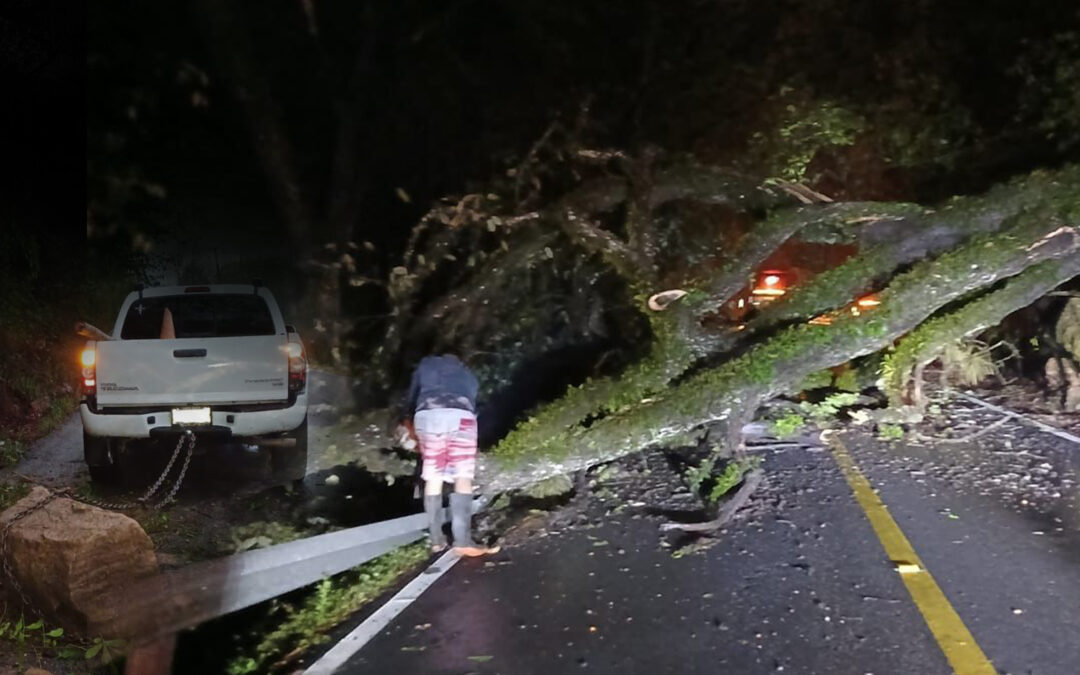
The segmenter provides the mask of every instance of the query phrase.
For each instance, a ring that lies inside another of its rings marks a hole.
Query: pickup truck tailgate
[[[257,336],[103,341],[97,344],[97,404],[102,407],[282,402],[288,398],[288,359],[286,338],[280,335]]]

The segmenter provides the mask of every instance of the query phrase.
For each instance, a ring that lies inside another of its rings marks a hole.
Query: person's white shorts
[[[477,424],[475,414],[465,410],[449,408],[418,411],[414,417],[414,428],[419,442],[422,458],[422,479],[426,481],[440,479],[451,482],[457,479],[473,479],[475,471],[475,460],[477,449]]]

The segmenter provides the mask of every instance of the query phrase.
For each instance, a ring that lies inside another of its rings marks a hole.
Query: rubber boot
[[[498,552],[499,547],[489,547],[478,545],[472,540],[471,531],[472,507],[473,498],[471,494],[451,493],[450,498],[451,522],[454,550],[463,556],[472,557]]]
[[[442,528],[445,521],[445,516],[442,495],[426,495],[424,498],[424,504],[425,512],[428,516],[429,530],[429,539],[430,547],[433,552],[439,552],[445,549],[447,544],[445,536]]]

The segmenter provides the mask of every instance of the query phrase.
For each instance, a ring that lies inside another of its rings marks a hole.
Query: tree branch
[[[576,211],[570,206],[555,214],[556,220],[572,242],[580,246],[587,251],[598,254],[622,277],[632,285],[638,284],[651,276],[648,272],[648,264],[629,246],[612,233],[590,223],[584,213]]]
[[[643,152],[642,156],[628,163],[628,174],[630,189],[627,205],[626,228],[629,247],[635,252],[639,259],[645,263],[651,276],[655,276],[657,270],[655,263],[658,253],[652,216],[653,164],[658,153],[657,149],[649,147]]]
[[[712,532],[725,526],[733,517],[737,511],[743,507],[757,488],[764,476],[764,472],[760,469],[753,469],[747,473],[735,494],[725,502],[714,520],[698,523],[666,523],[661,525],[661,531],[679,530],[686,532]]]
[[[970,336],[998,323],[1009,314],[1031,304],[1065,282],[1080,274],[1080,255],[1057,260],[1045,261],[1029,268],[1007,282],[1003,287],[972,300],[954,312],[929,320],[900,340],[895,351],[886,356],[883,366],[886,383],[885,388],[891,402],[899,404],[914,369],[935,360],[947,345],[959,339]]]
[[[781,211],[761,223],[740,240],[729,256],[730,261],[717,275],[706,282],[705,287],[709,300],[698,307],[699,314],[709,313],[747,285],[749,278],[757,267],[792,236],[808,227],[828,227],[847,226],[851,223],[904,219],[923,211],[922,207],[900,203],[851,202],[816,206],[809,206]]]
[[[500,444],[493,454],[483,457],[480,478],[486,491],[497,492],[522,486],[554,475],[583,469],[671,439],[706,423],[730,424],[751,414],[762,401],[791,388],[808,374],[877,351],[916,326],[939,309],[973,291],[1012,276],[1037,263],[1076,254],[1080,241],[1075,222],[1056,230],[1062,220],[1041,215],[1017,219],[1015,224],[996,236],[977,238],[931,261],[922,262],[898,277],[880,294],[882,305],[877,311],[859,316],[843,315],[830,326],[795,325],[718,368],[706,371],[626,412],[603,418],[586,428],[577,427],[560,432],[554,431],[539,448]]]
[[[864,252],[842,264],[815,277],[811,281],[763,309],[748,325],[746,337],[791,320],[803,320],[844,305],[873,289],[882,278],[905,266],[948,250],[971,236],[995,232],[1016,215],[1041,205],[1058,203],[1074,194],[1080,182],[1080,167],[1071,167],[1058,172],[1034,174],[994,188],[984,195],[957,199],[942,209],[919,216],[915,206],[906,205],[904,209],[912,209],[906,217],[879,220],[856,237]]]

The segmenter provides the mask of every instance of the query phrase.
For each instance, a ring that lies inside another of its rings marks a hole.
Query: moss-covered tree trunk
[[[914,386],[917,393],[921,384],[921,369],[938,357],[949,344],[959,339],[973,335],[998,323],[1009,314],[1031,304],[1064,282],[1080,274],[1080,255],[1071,255],[1059,260],[1045,261],[1029,268],[1007,282],[1002,287],[977,298],[952,311],[927,321],[900,340],[895,351],[886,356],[883,366],[886,390],[892,404],[897,405],[907,402],[908,386]],[[913,392],[912,400],[919,404],[921,396]]]
[[[943,334],[961,333],[1075,274],[1074,262],[1061,263],[1062,256],[1074,255],[1080,218],[1080,166],[1033,173],[987,191],[932,207],[903,203],[804,201],[790,198],[791,191],[682,159],[663,164],[652,152],[637,160],[615,152],[598,176],[571,167],[578,185],[555,196],[536,196],[525,209],[508,190],[469,195],[432,211],[416,229],[403,261],[387,282],[396,314],[377,360],[390,373],[409,329],[509,336],[509,343],[523,349],[544,332],[543,323],[529,319],[508,326],[501,308],[512,307],[520,318],[553,311],[540,299],[521,291],[536,274],[567,278],[566,258],[588,261],[594,271],[580,276],[571,293],[589,298],[575,307],[610,301],[611,288],[621,289],[622,301],[650,330],[645,355],[615,376],[587,380],[538,408],[483,458],[481,480],[487,491],[510,489],[693,434],[704,425],[725,427],[729,452],[739,447],[742,424],[766,398],[795,390],[808,374],[877,352],[958,302],[968,303],[970,320],[949,323]],[[790,241],[855,243],[858,253],[841,265],[810,280],[740,325],[717,312],[749,283],[760,265],[779,247]],[[738,241],[697,239],[697,249],[664,250],[672,231],[701,209],[718,208],[757,223]],[[878,292],[882,306],[857,316],[847,310],[866,292]],[[670,289],[686,293],[660,309],[648,299]],[[996,283],[1021,274],[1000,293],[981,299]],[[595,287],[605,275],[617,280],[600,299]],[[822,314],[832,317],[832,325],[807,325]],[[580,309],[570,324],[589,320]]]
[[[1010,294],[1011,302],[992,304],[998,309],[1074,276],[1080,218],[1077,169],[1036,175],[936,212],[929,222],[914,222],[928,217],[924,210],[908,205],[831,205],[774,215],[770,224],[789,219],[809,226],[831,220],[830,212],[847,226],[888,221],[903,255],[879,243],[851,261],[836,288],[819,281],[793,294],[788,307],[801,307],[781,317],[788,327],[761,331],[752,346],[739,348],[739,335],[710,335],[696,323],[686,328],[685,313],[673,313],[671,325],[654,316],[654,343],[651,355],[618,378],[588,382],[540,410],[505,439],[483,462],[481,481],[487,490],[500,491],[610,460],[655,444],[667,443],[707,424],[725,426],[730,446],[737,446],[742,424],[766,398],[794,389],[806,375],[882,349],[944,308],[1035,266],[1029,276],[1039,283],[1015,282],[1027,290]],[[861,292],[880,289],[881,307],[859,316],[837,311],[830,326],[808,325],[806,319],[849,303]],[[697,288],[719,290],[718,296],[701,291],[686,298],[695,315],[704,303],[716,306],[727,298],[725,286],[707,278]],[[678,382],[700,358],[701,346],[740,354]],[[761,236],[774,244],[802,228],[762,227]],[[890,279],[914,249],[927,259]],[[917,242],[904,244],[904,229],[894,226],[902,220]],[[757,250],[756,238],[739,249]],[[681,315],[683,328],[670,328]],[[748,256],[751,270],[759,256]]]

